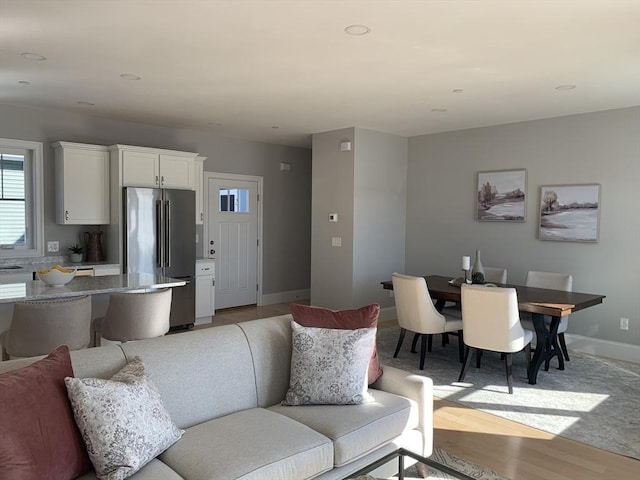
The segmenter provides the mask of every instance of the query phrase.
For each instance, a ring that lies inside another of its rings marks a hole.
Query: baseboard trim
[[[297,301],[310,298],[310,289],[304,289],[302,290],[298,290],[262,295],[260,301],[259,305],[262,306],[280,303],[294,302]]]
[[[569,351],[573,350],[579,352],[607,358],[635,363],[640,363],[640,346],[578,335],[565,333],[565,340]],[[381,321],[395,320],[397,317],[395,307],[389,307],[381,309],[379,319]]]

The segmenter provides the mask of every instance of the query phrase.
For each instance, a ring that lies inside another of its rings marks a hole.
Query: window
[[[224,187],[219,189],[220,207],[220,212],[249,213],[249,189],[225,188]]]
[[[38,256],[44,255],[43,208],[43,193],[42,180],[43,176],[42,143],[0,138],[0,258]]]

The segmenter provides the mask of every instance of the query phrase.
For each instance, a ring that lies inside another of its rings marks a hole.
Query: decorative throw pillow
[[[294,320],[299,324],[306,327],[311,327],[352,330],[362,328],[377,328],[377,324],[379,315],[380,308],[379,304],[373,304],[356,309],[334,310],[318,307],[296,304],[291,304],[290,309]],[[368,384],[371,385],[384,373],[378,359],[376,342],[374,342],[370,360],[368,374]]]
[[[129,477],[178,440],[184,432],[176,427],[164,406],[157,388],[145,373],[143,361],[136,357],[109,380],[93,378],[66,378],[65,382],[75,417],[85,442],[89,456],[99,479],[119,480]]]
[[[293,343],[291,364],[290,385],[282,405],[357,404],[369,402],[372,398],[367,391],[367,372],[372,346],[375,340],[377,328],[366,328],[351,330],[304,327],[292,320],[292,339]]]
[[[9,480],[73,479],[90,470],[91,466],[83,441],[75,423],[72,410],[67,396],[64,379],[73,374],[68,347],[63,345],[55,349],[50,355],[23,368],[0,374],[0,479]]]

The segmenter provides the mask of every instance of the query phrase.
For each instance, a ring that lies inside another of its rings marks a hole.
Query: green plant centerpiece
[[[473,284],[484,284],[484,274],[481,272],[476,272],[472,274],[472,279],[471,277],[472,283]]]
[[[69,247],[68,249],[71,253],[76,254],[82,254],[84,249],[83,248],[83,247],[78,244],[76,244],[74,245]]]

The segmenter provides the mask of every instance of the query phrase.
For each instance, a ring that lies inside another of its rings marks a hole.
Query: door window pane
[[[249,189],[241,189],[224,187],[219,189],[219,212],[249,213]]]

